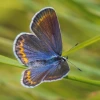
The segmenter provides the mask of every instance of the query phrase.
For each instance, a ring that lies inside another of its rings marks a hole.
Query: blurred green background
[[[77,43],[81,43],[96,36],[100,36],[100,0],[0,0],[0,55],[2,55],[6,56],[10,58],[16,59],[13,54],[12,48],[13,46],[13,42],[16,36],[21,32],[30,32],[29,28],[30,22],[34,14],[41,9],[48,6],[53,7],[56,11],[59,21],[61,29],[62,34],[63,46],[63,52],[70,50]],[[20,84],[20,80],[21,74],[24,69],[1,63],[0,64],[0,100],[100,100],[100,86],[97,86],[84,83],[71,80],[65,78],[60,81],[45,83],[42,84],[37,87],[30,89],[24,87]],[[82,71],[82,72],[79,71],[69,63],[70,67],[71,71],[70,69],[69,75],[76,77],[89,79],[90,80],[100,80],[100,42],[97,42],[93,44],[88,46],[68,55],[69,59],[75,66],[79,67]]]

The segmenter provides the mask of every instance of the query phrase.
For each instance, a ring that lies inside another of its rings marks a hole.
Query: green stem
[[[24,68],[25,70],[25,66],[23,66],[19,63],[18,62],[18,61],[4,56],[0,55],[0,62],[6,64],[19,67],[22,68]]]
[[[89,84],[92,85],[100,86],[100,81],[92,80],[82,78],[71,76],[66,76],[68,77],[64,77],[67,79],[76,81]]]
[[[26,69],[25,68],[27,67],[20,65],[22,64],[18,63],[18,61],[4,56],[0,55],[0,62],[6,64],[19,67],[22,68]],[[71,76],[70,75],[65,78],[71,80],[72,80],[85,83],[89,83],[88,84],[100,86],[100,81],[90,80],[77,77]]]
[[[97,36],[93,38],[86,41],[82,43],[81,43],[70,50],[66,52],[63,52],[63,56],[65,56],[79,50],[80,49],[85,47],[96,42],[100,40],[100,36]]]

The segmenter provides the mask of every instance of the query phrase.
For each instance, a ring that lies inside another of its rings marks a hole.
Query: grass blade
[[[89,84],[93,85],[100,86],[100,81],[95,80],[85,79],[77,77],[72,76],[68,76],[64,78],[67,79],[76,81]]]
[[[18,61],[4,56],[0,55],[0,62],[6,64],[19,67],[22,68],[26,68],[23,66],[19,63],[18,62]]]
[[[86,83],[93,85],[95,85],[100,86],[100,81],[90,80],[77,77],[71,76],[70,75],[64,78],[67,79],[81,82]],[[0,62],[6,64],[16,66],[22,68],[26,68],[24,66],[20,66],[22,65],[18,63],[19,62],[15,60],[4,56],[0,55]]]
[[[92,44],[100,40],[100,36],[97,36],[93,38],[86,41],[82,43],[81,43],[70,50],[66,52],[63,52],[63,56],[65,56],[74,52],[80,49]]]

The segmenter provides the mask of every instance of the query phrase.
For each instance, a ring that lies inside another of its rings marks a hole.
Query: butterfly
[[[19,61],[20,62],[26,66],[27,66],[27,69],[23,71],[21,80],[21,84],[26,87],[32,88],[38,85],[43,82],[49,82],[59,80],[61,79],[68,74],[69,70],[69,66],[67,62],[67,59],[61,56],[62,54],[62,42],[60,28],[56,13],[53,7],[47,7],[45,8],[44,8],[35,14],[30,24],[31,33],[22,32],[15,38],[13,46],[14,55]]]

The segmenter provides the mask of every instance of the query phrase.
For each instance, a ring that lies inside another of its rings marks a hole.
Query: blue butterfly
[[[60,30],[59,24],[57,18],[56,13],[54,9],[50,7],[47,7],[43,9],[36,13],[31,22],[30,27],[32,33],[28,33],[24,32],[20,33],[16,38],[14,42],[13,49],[15,55],[18,60],[23,64],[28,67],[22,74],[21,82],[23,86],[31,88],[36,86],[43,82],[48,82],[62,79],[63,77],[67,75],[69,71],[69,67],[66,61],[66,58],[62,57],[62,42]]]

